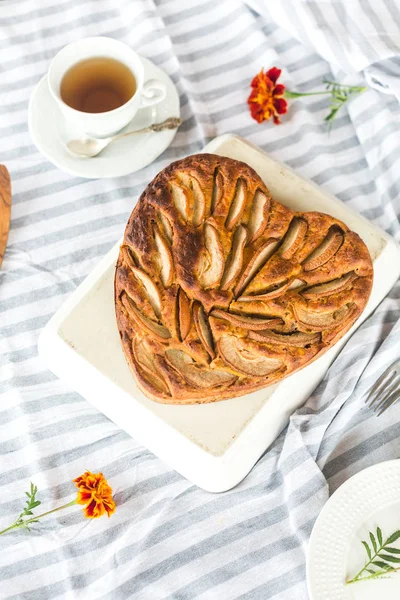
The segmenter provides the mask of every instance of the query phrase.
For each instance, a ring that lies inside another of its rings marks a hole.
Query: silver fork
[[[400,358],[387,368],[372,388],[368,396],[365,401],[372,410],[379,416],[389,408],[393,404],[400,399]]]

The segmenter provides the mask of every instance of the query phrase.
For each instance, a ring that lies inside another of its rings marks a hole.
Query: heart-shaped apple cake
[[[343,223],[328,215],[316,212],[296,213],[272,199],[265,185],[253,169],[241,162],[215,155],[199,154],[173,163],[157,175],[143,193],[128,222],[116,269],[115,286],[116,315],[124,352],[139,387],[151,399],[165,403],[204,403],[242,395],[274,383],[312,362],[342,337],[363,311],[371,291],[373,271],[370,255],[363,241]]]

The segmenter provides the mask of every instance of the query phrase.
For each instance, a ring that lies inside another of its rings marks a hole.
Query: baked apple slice
[[[179,288],[177,296],[177,314],[176,319],[177,321],[178,335],[181,341],[185,340],[190,330],[191,324],[191,311],[190,302],[186,294],[182,288]]]
[[[222,174],[217,168],[214,173],[214,177],[212,193],[211,200],[211,214],[214,213],[220,201],[223,197],[224,189],[224,180]]]
[[[340,292],[349,287],[352,283],[358,276],[353,272],[344,275],[340,278],[327,282],[315,285],[305,289],[300,293],[306,298],[313,299],[323,296],[329,296]]]
[[[196,228],[203,222],[205,214],[206,203],[205,199],[204,194],[199,183],[197,179],[188,174],[181,172],[179,176],[185,186],[187,190],[190,190],[192,197],[190,204],[192,205],[192,223]]]
[[[204,228],[204,245],[205,247],[201,257],[198,275],[199,281],[203,288],[208,288],[216,285],[219,281],[223,273],[225,264],[223,252],[218,233],[214,226],[209,223],[205,223]]]
[[[210,355],[211,359],[215,359],[214,343],[211,331],[203,306],[199,302],[195,302],[193,308],[193,314],[194,322],[198,335],[208,354]]]
[[[314,331],[321,331],[338,325],[342,322],[345,321],[352,311],[351,305],[347,304],[336,310],[327,312],[313,311],[307,307],[297,302],[293,307],[295,315],[300,324]]]
[[[258,189],[254,196],[250,215],[247,226],[248,232],[248,237],[247,244],[251,244],[262,235],[266,227],[268,220],[268,213],[270,206],[270,199],[264,192]]]
[[[171,337],[169,330],[164,326],[157,323],[148,318],[139,310],[137,308],[133,302],[125,292],[121,297],[121,301],[126,310],[133,320],[148,333],[154,335],[158,339],[165,342],[167,340]]]
[[[277,247],[279,242],[272,238],[270,238],[265,242],[253,256],[248,264],[234,290],[234,295],[238,297],[249,284],[258,272],[273,254]]]
[[[162,376],[159,369],[155,363],[155,358],[153,353],[145,339],[134,340],[132,348],[136,361],[146,374],[146,377],[152,385],[164,394],[171,395],[168,385]]]
[[[225,225],[227,230],[230,231],[238,224],[240,220],[246,205],[247,193],[247,187],[245,182],[243,179],[239,178],[237,182],[235,193],[232,201],[230,207],[226,220]]]
[[[173,231],[169,218],[160,211],[158,214],[158,218],[166,237],[166,238],[171,246],[172,243],[173,237]]]
[[[262,301],[268,301],[283,295],[289,288],[291,284],[291,280],[278,284],[270,287],[272,289],[267,290],[261,294],[247,295],[240,296],[237,301],[246,302],[250,302],[255,300]]]
[[[132,265],[130,268],[135,277],[138,279],[144,288],[149,301],[157,317],[160,317],[161,313],[161,297],[157,287],[149,275],[140,269]]]
[[[311,252],[311,253],[302,263],[305,271],[315,270],[326,263],[336,254],[343,242],[343,232],[334,226],[330,230],[328,234],[321,244]]]
[[[226,290],[231,286],[241,271],[243,262],[243,252],[247,237],[247,229],[243,226],[238,226],[233,237],[231,251],[226,263],[224,272],[221,280],[220,287],[221,290]]]
[[[301,332],[297,332],[286,334],[281,334],[270,331],[250,331],[249,334],[250,339],[252,339],[263,342],[277,344],[287,347],[292,347],[303,348],[313,344],[316,344],[320,342],[321,337],[320,333],[309,334]]]
[[[239,373],[254,377],[264,377],[269,375],[283,366],[283,362],[279,359],[263,356],[255,351],[247,344],[243,340],[228,334],[223,334],[218,343],[219,350],[222,357],[231,368]]]
[[[183,351],[178,349],[167,349],[165,353],[168,361],[181,375],[188,383],[194,387],[206,389],[212,387],[229,385],[235,381],[236,376],[232,374],[221,370],[205,368],[196,364],[194,360],[187,354]]]
[[[171,182],[170,187],[172,197],[174,205],[178,212],[182,217],[185,222],[189,222],[191,220],[192,212],[192,207],[190,202],[189,195],[185,189],[176,183]]]
[[[282,324],[282,319],[278,318],[263,318],[234,314],[218,309],[214,309],[211,313],[212,316],[225,320],[236,326],[251,330],[263,330],[275,327]]]
[[[285,259],[289,259],[293,257],[296,252],[301,246],[304,240],[307,230],[307,224],[305,220],[297,217],[295,217],[291,222],[280,247],[279,250],[280,255]]]
[[[174,274],[174,270],[173,259],[170,247],[166,240],[160,232],[158,228],[155,225],[154,230],[154,237],[155,243],[158,253],[158,263],[161,281],[163,286],[166,288],[170,287],[172,283]]]

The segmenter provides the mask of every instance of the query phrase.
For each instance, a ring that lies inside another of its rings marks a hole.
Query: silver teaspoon
[[[120,139],[135,135],[153,132],[159,132],[165,130],[178,128],[183,121],[179,118],[169,118],[160,123],[153,124],[147,127],[135,131],[119,134],[106,138],[97,139],[93,138],[87,138],[72,140],[68,142],[66,146],[70,153],[81,158],[89,158],[94,157],[101,153],[104,149],[112,143]]]

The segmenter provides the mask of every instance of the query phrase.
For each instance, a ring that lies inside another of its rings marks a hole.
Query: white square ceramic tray
[[[246,476],[260,456],[288,423],[289,417],[307,398],[322,378],[328,367],[355,327],[333,348],[317,361],[278,384],[243,397],[205,405],[175,406],[158,404],[146,398],[137,387],[127,365],[122,351],[114,313],[113,286],[114,271],[119,247],[118,243],[72,295],[41,332],[39,343],[40,356],[51,370],[75,389],[99,410],[186,478],[208,491],[219,492],[232,488]],[[342,220],[363,238],[374,260],[375,278],[370,300],[356,326],[370,314],[392,287],[400,274],[400,252],[392,238],[311,182],[300,177],[244,140],[232,135],[224,135],[212,141],[204,150],[242,160],[252,166],[265,182],[274,198],[293,209],[302,211],[315,210],[328,213]]]

